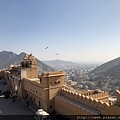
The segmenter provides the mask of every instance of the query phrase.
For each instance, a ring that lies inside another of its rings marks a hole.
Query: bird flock
[[[49,47],[48,46],[43,49],[48,49]],[[54,54],[57,55],[59,55],[59,53]]]

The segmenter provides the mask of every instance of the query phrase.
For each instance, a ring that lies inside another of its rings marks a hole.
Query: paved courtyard
[[[28,107],[27,106],[25,103],[20,100],[17,99],[15,103],[14,101],[13,103],[12,98],[5,99],[4,97],[0,96],[0,115],[35,115],[35,112]],[[8,87],[10,86],[4,85],[3,81],[0,80],[0,88],[2,91],[2,92],[10,88]]]

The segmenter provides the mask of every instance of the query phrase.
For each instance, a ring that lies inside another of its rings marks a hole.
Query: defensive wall
[[[109,107],[104,111],[103,112],[102,114],[105,115],[120,115],[120,91],[116,90],[116,93],[117,99],[116,103],[112,105]]]
[[[62,88],[62,95],[66,96],[79,102],[81,102],[85,104],[98,109],[102,111],[104,111],[108,106],[109,108],[109,103],[108,102],[104,102],[100,100],[97,100],[97,98],[101,97],[101,98],[108,95],[108,93],[107,92],[103,92],[98,94],[92,95],[90,97],[80,94],[79,94],[75,92],[73,92],[64,88]]]
[[[71,91],[82,95],[87,96],[94,99],[101,100],[103,102],[108,102],[109,104],[109,96],[108,92],[99,90],[99,89],[89,91],[87,90],[82,90],[78,91],[73,89],[68,88],[70,87],[64,86],[64,88]]]

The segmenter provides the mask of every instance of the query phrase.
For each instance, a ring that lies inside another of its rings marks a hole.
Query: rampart
[[[108,100],[109,96],[108,92],[104,91],[100,92],[94,94],[94,92],[88,92],[90,91],[81,93],[82,95],[87,96],[94,99],[100,100],[104,102],[109,102],[109,98]]]
[[[98,109],[102,111],[104,111],[109,105],[109,103],[107,102],[103,102],[100,100],[95,99],[99,97],[103,97],[109,94],[107,92],[103,92],[95,95],[93,95],[89,97],[75,92],[73,92],[64,88],[62,88],[62,93],[63,95],[75,100],[79,102],[81,102],[85,104]]]

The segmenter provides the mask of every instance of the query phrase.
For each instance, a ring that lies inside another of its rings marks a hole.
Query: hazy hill
[[[27,53],[23,52],[18,55],[17,54],[10,51],[1,51],[0,54],[0,69],[7,68],[9,68],[7,67],[11,64],[15,65],[19,65],[21,61],[22,61],[24,56],[24,55]],[[42,71],[54,71],[54,69],[44,63],[37,59],[37,65],[38,67],[42,67]]]
[[[69,61],[57,60],[56,60],[53,60],[49,61],[42,61],[45,63],[50,66],[54,67],[67,66],[80,66],[78,65],[80,64]]]
[[[96,68],[92,71],[89,73],[93,73],[101,76],[101,75],[105,76],[109,76],[117,79],[120,79],[120,57],[118,58],[117,58],[108,62],[101,65]]]
[[[111,68],[101,73],[103,74],[100,75],[103,75],[107,77],[108,76],[109,76],[115,79],[119,79],[120,81],[120,64],[119,64],[115,66],[114,66]]]

